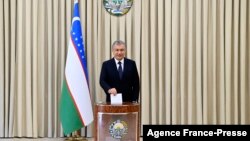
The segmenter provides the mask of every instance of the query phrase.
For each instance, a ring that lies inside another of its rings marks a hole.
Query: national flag
[[[84,45],[82,33],[81,26],[79,11],[79,7],[78,0],[74,0],[74,9],[71,29],[66,62],[65,71],[65,78],[63,84],[61,97],[60,102],[60,117],[64,133],[68,134],[80,129],[85,126],[89,125],[93,120],[93,111],[92,104],[90,96],[88,77],[87,63],[85,55]]]

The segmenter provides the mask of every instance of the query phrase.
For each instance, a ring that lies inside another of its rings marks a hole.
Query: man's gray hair
[[[120,40],[115,40],[117,41],[114,41],[112,45],[112,48],[113,50],[114,46],[119,45],[124,45],[126,49],[126,45],[124,41]]]

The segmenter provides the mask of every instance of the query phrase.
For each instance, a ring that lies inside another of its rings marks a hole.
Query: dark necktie
[[[122,72],[123,74],[122,69],[121,62],[118,62],[118,70],[120,78],[121,80],[122,78]]]

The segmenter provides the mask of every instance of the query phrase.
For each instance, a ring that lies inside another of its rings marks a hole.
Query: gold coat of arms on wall
[[[103,0],[103,4],[107,12],[108,12],[113,15],[117,16],[121,16],[126,14],[129,11],[133,4],[133,0]]]

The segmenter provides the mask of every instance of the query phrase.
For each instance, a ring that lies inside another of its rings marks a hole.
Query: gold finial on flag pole
[[[81,136],[81,130],[78,130],[72,133],[72,137],[68,137],[68,138],[64,140],[67,141],[89,141],[87,139]]]

